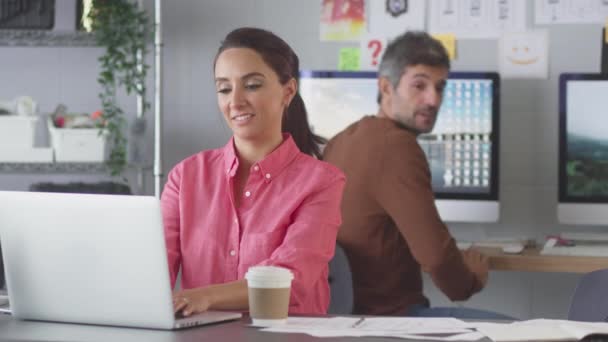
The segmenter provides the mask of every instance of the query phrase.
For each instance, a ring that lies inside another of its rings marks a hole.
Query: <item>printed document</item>
[[[366,336],[389,337],[443,341],[475,341],[484,337],[483,335],[470,329],[465,322],[452,318],[421,318],[399,317],[341,317],[323,318],[289,317],[285,325],[263,329],[263,331],[286,333],[303,333],[318,337],[327,337],[350,336],[355,337]]]
[[[608,323],[595,323],[559,320],[538,319],[505,324],[497,323],[471,323],[469,326],[474,328],[495,342],[543,341],[565,341],[580,340],[587,336],[599,334],[608,336]]]

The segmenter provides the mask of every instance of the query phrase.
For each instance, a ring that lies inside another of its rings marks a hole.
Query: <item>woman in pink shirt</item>
[[[294,273],[289,313],[325,314],[329,303],[328,262],[333,257],[337,232],[341,222],[340,205],[345,178],[338,169],[315,158],[320,156],[319,145],[324,141],[309,130],[304,104],[298,92],[299,59],[288,44],[272,33],[261,29],[241,28],[228,33],[220,48],[214,63],[215,80],[219,108],[233,133],[232,139],[222,148],[200,152],[180,162],[170,173],[162,195],[162,204],[166,241],[172,286],[181,265],[181,290],[174,294],[175,310],[187,315],[212,309],[227,310],[248,310],[247,286],[244,276],[248,268],[255,265],[274,265],[290,269]]]

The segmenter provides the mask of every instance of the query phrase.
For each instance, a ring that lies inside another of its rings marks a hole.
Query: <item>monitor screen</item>
[[[436,199],[436,203],[442,218],[447,221],[494,222],[499,220],[499,207],[498,178],[500,86],[499,74],[492,72],[451,72],[444,91],[443,101],[432,133],[420,135],[418,140],[429,161],[432,178],[432,184]]]
[[[498,75],[494,73],[452,73],[445,87],[443,101],[432,133],[420,135],[418,140],[427,157],[431,168],[433,188],[437,198],[497,199],[497,164],[499,95]]]
[[[575,73],[560,74],[559,105],[559,181],[558,190],[559,196],[558,217],[560,222],[574,224],[587,224],[608,225],[608,137],[607,133],[608,103],[608,75]]]
[[[300,71],[299,90],[305,104],[308,114],[309,123],[313,132],[325,138],[329,139],[354,122],[367,115],[375,115],[378,109],[377,99],[378,89],[377,72],[350,72],[328,71]]]
[[[487,72],[451,72],[446,86],[443,101],[433,133],[421,135],[418,140],[428,159],[432,177],[432,184],[441,218],[447,221],[493,222],[498,220],[499,211],[498,202],[498,171],[499,77],[497,73]],[[378,92],[377,72],[301,71],[300,91],[307,109],[311,126],[314,132],[328,139],[365,115],[375,115],[378,110],[377,96]]]

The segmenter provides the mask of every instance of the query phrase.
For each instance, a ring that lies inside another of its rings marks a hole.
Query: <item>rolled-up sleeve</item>
[[[434,202],[434,195],[432,191],[430,172],[423,152],[418,148],[412,148],[407,151],[415,151],[406,155],[384,155],[379,166],[382,170],[382,175],[376,193],[376,198],[386,210],[403,236],[413,256],[421,266],[422,270],[428,273],[437,287],[452,300],[463,300],[468,298],[483,287],[483,282],[479,280],[484,277],[488,269],[478,270],[470,270],[447,228],[441,220]],[[397,151],[398,147],[416,141],[393,141],[387,136],[388,151]]]

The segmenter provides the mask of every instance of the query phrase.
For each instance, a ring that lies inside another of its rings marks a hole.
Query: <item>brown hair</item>
[[[244,27],[232,31],[223,40],[215,58],[214,67],[218,57],[223,51],[232,48],[248,48],[257,52],[268,66],[276,73],[281,84],[285,84],[293,78],[299,83],[299,60],[296,54],[286,42],[272,32],[257,28]],[[297,146],[302,152],[321,159],[321,154],[319,145],[328,142],[323,138],[314,134],[309,127],[305,105],[298,91],[284,113],[282,123],[282,131],[291,134]]]

